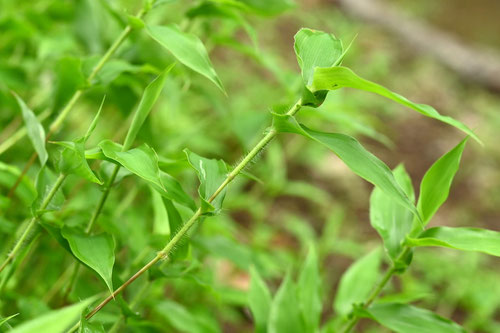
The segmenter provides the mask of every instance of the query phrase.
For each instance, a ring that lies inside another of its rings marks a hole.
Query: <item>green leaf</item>
[[[161,192],[166,192],[160,178],[160,171],[158,165],[158,157],[152,148],[145,144],[131,150],[123,151],[122,146],[109,140],[103,140],[98,145],[102,150],[105,156],[117,162],[131,172],[142,178],[152,185],[157,190]]]
[[[370,221],[373,228],[375,228],[383,240],[385,248],[391,259],[396,260],[402,249],[402,244],[407,234],[411,231],[413,222],[413,214],[406,208],[396,202],[377,187],[375,187],[370,198]],[[395,179],[412,203],[416,200],[411,180],[403,165],[399,165],[393,172]]]
[[[20,314],[18,313],[2,318],[0,318],[0,327],[4,324],[9,320],[17,316],[18,315]]]
[[[156,304],[154,308],[157,313],[161,315],[177,330],[181,332],[192,333],[214,333],[219,331],[207,323],[199,316],[193,314],[187,309],[181,305],[172,301],[167,300]]]
[[[364,302],[375,285],[379,278],[379,272],[381,261],[381,254],[378,248],[359,259],[352,264],[341,277],[334,302],[334,308],[336,312],[342,315],[346,315],[353,309],[353,305]]]
[[[234,1],[230,0],[222,0],[223,3],[241,3],[243,4],[252,11],[258,14],[268,16],[276,15],[281,13],[295,6],[294,0],[238,0]]]
[[[86,133],[83,138],[83,142],[86,143],[92,134],[96,127],[100,117],[103,107],[106,97],[105,95],[102,100],[99,108],[98,111],[94,117]]]
[[[400,95],[380,85],[364,79],[355,74],[351,69],[344,67],[337,66],[329,68],[316,68],[314,73],[312,85],[308,88],[313,92],[324,90],[335,90],[344,87],[348,87],[375,93],[408,107],[426,116],[448,124],[461,130],[481,143],[480,139],[476,136],[472,130],[462,123],[450,117],[441,115],[432,107],[428,105],[415,103]]]
[[[407,239],[407,244],[411,246],[433,246],[446,247],[466,251],[471,251],[480,252],[495,256],[500,256],[500,232],[478,228],[468,228],[462,227],[458,228],[446,227],[434,227],[426,230],[417,237],[419,238],[411,238]]]
[[[56,111],[64,107],[74,93],[78,90],[83,88],[87,85],[87,81],[82,71],[82,64],[81,59],[73,57],[63,57],[58,62],[56,66],[55,75],[56,80],[54,94],[54,101],[53,110]]]
[[[310,129],[303,125],[298,123],[294,117],[286,115],[280,115],[273,112],[273,124],[278,132],[283,132],[294,133],[302,135],[324,145],[335,153],[354,173],[378,187],[385,193],[400,204],[406,207],[417,215],[417,211],[414,205],[401,188],[396,181],[390,169],[380,160],[375,156],[369,152],[355,139],[347,135],[336,133],[326,133],[317,131]]]
[[[392,303],[384,304],[376,304],[361,312],[361,315],[371,318],[393,331],[401,333],[465,333],[466,331],[460,326],[452,321],[439,316],[431,311],[405,304]]]
[[[82,316],[79,329],[78,328],[78,333],[106,333],[102,324],[98,323],[91,323],[84,317],[86,316]]]
[[[417,207],[422,217],[424,225],[427,224],[439,208],[447,199],[453,179],[459,167],[460,160],[468,138],[463,140],[455,147],[436,161],[429,169],[423,177],[420,187],[420,193]]]
[[[79,318],[81,313],[86,307],[92,303],[95,298],[93,297],[73,305],[49,312],[39,317],[35,318],[16,327],[8,332],[17,333],[28,333],[39,332],[62,333],[67,331]]]
[[[226,179],[228,170],[226,165],[223,160],[209,159],[200,156],[186,149],[184,151],[190,164],[197,172],[200,183],[198,192],[202,201],[202,211],[206,214],[217,214],[220,210],[227,190],[225,188],[210,204],[208,201],[210,197],[214,194],[219,187]]]
[[[170,236],[171,231],[170,229],[167,212],[161,195],[150,186],[152,198],[153,213],[154,211],[153,220],[153,234],[166,235]]]
[[[204,45],[196,35],[189,33],[182,32],[177,25],[172,24],[167,26],[147,26],[147,31],[150,36],[170,52],[171,52],[178,61],[212,81],[219,89],[225,93],[223,85],[214,69]]]
[[[303,28],[296,33],[294,47],[298,63],[301,69],[303,81],[306,86],[310,86],[312,84],[315,67],[330,67],[338,64],[343,52],[342,42],[332,34],[326,33],[321,31]]]
[[[89,235],[72,228],[64,227],[62,230],[62,235],[69,243],[72,253],[83,263],[99,274],[106,284],[111,293],[113,292],[112,279],[112,272],[115,260],[115,256],[114,252],[115,248],[115,243],[112,236],[107,234]]]
[[[306,331],[301,316],[299,304],[297,297],[297,291],[295,286],[291,280],[290,274],[287,274],[275,296],[270,310],[268,324],[268,333],[280,333],[284,332],[291,333],[302,333]]]
[[[126,151],[118,144],[109,140],[103,140],[98,145],[106,157],[118,163],[128,170],[146,181],[165,198],[175,201],[190,208],[191,210],[195,210],[196,206],[193,200],[183,189],[177,180],[168,174],[161,171],[158,166],[158,157],[156,153],[152,148],[145,144],[133,149]]]
[[[60,172],[67,175],[74,174],[79,176],[90,181],[98,184],[102,184],[102,182],[93,172],[87,162],[85,155],[84,138],[81,138],[74,141],[69,141],[51,142],[61,146],[65,148],[61,151],[61,155],[58,164],[58,168]]]
[[[24,102],[18,95],[12,92],[15,97],[22,112],[22,114],[26,127],[28,136],[33,145],[42,166],[47,162],[48,156],[45,145],[46,135],[43,127],[33,112]]]
[[[176,64],[172,64],[165,69],[162,74],[157,77],[147,86],[136,110],[133,119],[126,136],[123,146],[123,150],[128,150],[133,143],[137,135],[145,120],[149,114],[153,106],[157,100],[164,86],[167,75],[174,66]]]
[[[45,164],[39,171],[35,182],[35,186],[37,191],[37,196],[32,204],[32,211],[34,215],[38,215],[48,211],[52,211],[60,209],[63,204],[65,200],[63,193],[61,189],[58,190],[52,199],[44,210],[42,212],[40,209],[44,200],[52,189],[55,183],[57,178],[51,170]]]
[[[271,306],[272,301],[270,292],[265,282],[261,277],[257,269],[251,265],[250,270],[251,279],[250,286],[248,293],[248,303],[253,316],[254,321],[255,325],[255,331],[258,333],[265,333],[268,321],[269,313]]]
[[[309,252],[298,279],[297,288],[297,294],[304,323],[307,332],[317,332],[319,325],[322,308],[321,293],[321,279],[318,266],[318,259],[315,246],[311,244],[309,248]]]

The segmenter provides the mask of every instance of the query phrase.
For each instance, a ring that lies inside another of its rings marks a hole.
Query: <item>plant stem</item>
[[[13,249],[5,260],[0,267],[0,272],[13,260],[19,251],[34,227],[39,218],[39,215],[35,215],[30,221],[20,237],[16,243]],[[55,183],[50,191],[43,201],[40,207],[40,210],[45,210],[63,183],[66,177],[64,174],[60,174],[57,179]]]
[[[383,277],[380,282],[376,285],[374,289],[368,297],[361,307],[363,309],[367,309],[376,299],[379,296],[383,289],[390,280],[395,273],[396,273],[397,269],[394,264],[385,272]],[[357,323],[360,319],[358,316],[354,315],[347,323],[345,329],[341,332],[348,333],[355,327]],[[402,259],[409,253],[410,249],[408,246],[404,246],[399,255],[394,262],[396,262]]]
[[[85,318],[89,319],[93,316],[125,289],[129,285],[145,272],[159,261],[166,258],[172,249],[182,238],[201,216],[203,211],[199,208],[194,214],[183,226],[167,244],[157,255],[110,295],[92,310]],[[224,189],[267,145],[278,133],[275,128],[271,128],[268,132],[230,173],[216,191],[211,196],[207,201],[211,203]],[[287,113],[287,115],[295,115],[300,109],[302,105],[301,98],[299,101],[293,105]],[[78,328],[80,324],[79,322],[69,331],[72,332]]]
[[[129,35],[133,29],[131,25],[127,25],[121,33],[104,54],[87,78],[87,83],[91,86],[91,82],[97,75],[103,67],[109,60],[119,47]],[[76,91],[70,99],[69,101],[57,117],[50,125],[46,138],[46,142],[49,137],[57,131],[83,93],[86,86]],[[36,159],[37,153],[35,152],[30,159],[13,187],[9,190],[9,198],[14,193],[21,180],[27,172]],[[146,14],[149,9],[142,8],[135,17],[140,19]],[[8,146],[2,145],[3,152],[6,150],[18,140],[14,141],[10,141]],[[20,139],[24,136],[16,132],[13,136]]]

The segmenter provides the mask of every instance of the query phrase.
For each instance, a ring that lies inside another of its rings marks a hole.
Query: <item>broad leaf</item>
[[[61,153],[58,164],[58,168],[60,172],[67,175],[74,174],[95,183],[102,184],[102,182],[93,172],[87,162],[85,155],[84,138],[81,138],[74,141],[67,141],[51,142],[57,144],[64,147]]]
[[[310,244],[308,255],[299,276],[297,286],[297,294],[304,323],[307,332],[315,332],[318,330],[322,308],[321,295],[321,279],[318,266],[318,258],[315,246]]]
[[[171,176],[161,171],[158,166],[158,157],[156,153],[152,148],[145,144],[133,149],[127,151],[123,151],[122,146],[109,140],[103,140],[98,144],[105,156],[105,157],[123,166],[124,168],[140,177],[146,181],[165,198],[175,201],[190,208],[191,210],[195,210],[196,206],[193,200],[183,189],[177,180]]]
[[[61,189],[58,190],[52,199],[42,211],[42,206],[43,202],[47,197],[53,188],[56,182],[57,178],[47,165],[44,165],[39,171],[35,182],[35,186],[37,191],[37,196],[32,205],[32,211],[34,215],[38,215],[48,211],[52,211],[60,209],[63,204],[65,199],[63,193]]]
[[[17,94],[13,93],[22,112],[22,114],[26,127],[28,136],[33,145],[42,166],[47,162],[48,156],[45,145],[46,135],[43,127],[33,112],[24,102]]]
[[[465,330],[457,324],[434,313],[428,310],[405,304],[392,303],[384,304],[376,304],[371,306],[366,310],[361,311],[360,315],[371,318],[393,331],[400,333],[465,333]]]
[[[291,333],[302,333],[306,331],[301,316],[300,308],[297,296],[297,291],[295,286],[291,280],[290,274],[287,274],[275,296],[270,310],[268,324],[268,333],[280,333],[284,332]]]
[[[481,144],[481,142],[471,129],[459,121],[447,116],[443,116],[431,106],[412,102],[406,98],[380,85],[364,79],[355,74],[353,71],[345,67],[337,66],[329,68],[318,68],[315,70],[312,84],[309,88],[313,92],[325,90],[335,90],[344,87],[348,87],[375,93],[408,107],[428,117],[436,119],[455,127],[461,130],[472,137]]]
[[[385,193],[400,204],[404,206],[416,214],[416,208],[398,184],[395,179],[390,169],[380,160],[375,156],[369,152],[355,139],[347,135],[336,133],[328,133],[320,132],[310,129],[303,125],[298,123],[294,117],[285,115],[273,114],[273,126],[280,132],[296,133],[304,136],[324,145],[335,153],[354,173],[378,187]]]
[[[147,26],[147,31],[150,36],[170,52],[171,52],[178,61],[212,81],[219,89],[225,93],[224,88],[214,69],[204,45],[196,35],[189,33],[182,32],[177,25],[172,24],[167,26]]]
[[[342,315],[346,315],[353,309],[353,305],[366,301],[366,299],[378,280],[380,275],[381,253],[379,249],[376,249],[353,263],[341,277],[334,303],[334,308],[336,312]]]
[[[255,327],[255,331],[258,333],[265,333],[266,331],[267,324],[272,301],[270,292],[265,282],[261,277],[257,269],[253,265],[250,269],[251,280],[250,284],[250,288],[248,292],[248,303],[253,316]]]
[[[189,163],[197,172],[200,183],[198,192],[202,201],[202,209],[205,214],[215,214],[219,212],[222,206],[226,191],[225,189],[210,203],[208,202],[210,198],[224,181],[226,179],[228,170],[226,165],[222,160],[208,159],[200,156],[186,149],[184,152],[186,153]]]
[[[321,31],[303,28],[296,33],[294,47],[298,63],[301,69],[303,81],[306,86],[310,86],[312,84],[315,67],[330,67],[336,65],[340,61],[343,51],[342,42],[332,34],[326,33]]]
[[[376,229],[379,234],[384,241],[384,245],[390,257],[394,260],[398,257],[402,249],[402,244],[407,234],[412,230],[413,214],[406,208],[399,204],[377,187],[375,187],[370,198],[370,220],[372,227]],[[403,190],[409,199],[414,203],[415,197],[412,182],[403,165],[399,165],[393,172],[395,178],[399,185]]]
[[[424,224],[427,224],[439,208],[446,200],[449,194],[451,184],[455,175],[458,170],[461,157],[467,141],[467,137],[455,147],[435,162],[429,169],[423,177],[420,187],[420,193],[417,207],[422,217]]]
[[[126,136],[123,146],[123,150],[128,150],[131,146],[144,122],[158,98],[164,86],[166,77],[175,64],[172,64],[165,69],[163,73],[153,80],[146,88],[135,112],[133,119]]]
[[[495,256],[500,256],[500,232],[478,228],[468,228],[437,227],[426,230],[417,237],[419,238],[409,238],[406,243],[411,246],[433,246],[446,247],[460,250],[480,252]]]
[[[79,318],[82,311],[93,302],[94,298],[90,298],[79,303],[60,309],[49,312],[39,317],[35,318],[16,327],[8,332],[17,333],[49,332],[52,333],[62,333],[67,331]]]
[[[152,185],[157,190],[161,192],[166,192],[160,178],[160,171],[158,165],[158,158],[155,151],[152,148],[145,144],[131,150],[123,151],[122,146],[109,140],[104,140],[99,143],[99,146],[102,150],[105,156],[117,162],[131,172],[142,178]]]
[[[64,227],[62,230],[62,235],[69,243],[72,253],[83,263],[99,274],[106,284],[111,293],[113,292],[112,277],[112,272],[115,260],[115,256],[114,252],[115,248],[115,243],[112,236],[107,234],[89,235],[72,228]]]

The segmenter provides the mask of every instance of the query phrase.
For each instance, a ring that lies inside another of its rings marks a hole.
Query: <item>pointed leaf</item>
[[[464,329],[450,320],[443,318],[428,310],[405,304],[392,303],[384,304],[371,305],[368,309],[364,311],[364,316],[371,318],[393,331],[400,333],[466,333]]]
[[[164,198],[163,200],[165,208],[167,212],[168,222],[171,233],[170,234],[170,240],[174,237],[182,227],[184,223],[182,218],[180,214],[174,204],[168,199]],[[183,237],[176,245],[174,249],[170,252],[169,256],[174,259],[183,259],[187,257],[189,253],[189,237]]]
[[[18,315],[20,314],[18,313],[2,318],[0,318],[0,327],[4,324],[9,320],[17,316]]]
[[[170,229],[167,212],[161,195],[157,191],[150,187],[151,191],[151,196],[154,215],[153,216],[153,234],[166,235],[170,236],[171,231]]]
[[[296,33],[294,47],[298,63],[301,69],[303,79],[305,86],[309,86],[312,84],[315,67],[330,67],[337,64],[343,52],[342,42],[332,34],[306,28],[302,28]]]
[[[94,298],[90,298],[79,303],[46,313],[39,317],[35,318],[16,327],[8,332],[17,333],[25,333],[42,332],[61,333],[66,332],[79,318],[82,311],[93,302]]]
[[[228,170],[226,165],[222,160],[208,159],[200,156],[186,149],[184,150],[190,164],[197,172],[200,183],[198,192],[202,201],[202,209],[205,214],[215,214],[219,212],[222,206],[226,191],[225,189],[210,203],[208,202],[209,198],[213,195],[226,178]]]
[[[412,230],[413,214],[406,208],[396,202],[377,187],[375,187],[370,198],[370,220],[372,227],[376,229],[379,234],[384,241],[384,245],[390,257],[394,260],[398,257],[402,249],[402,243],[405,239],[406,235]],[[411,201],[414,202],[415,198],[412,182],[403,165],[399,165],[393,172],[396,180]]]
[[[307,332],[317,332],[318,330],[322,308],[321,295],[321,279],[318,266],[318,259],[316,249],[312,243],[309,248],[309,252],[305,262],[300,273],[297,286],[298,301],[300,305],[302,316],[305,326]]]
[[[344,87],[348,87],[375,93],[408,107],[426,116],[448,124],[461,130],[472,137],[481,144],[481,140],[465,125],[459,121],[447,116],[443,116],[431,106],[412,102],[406,98],[380,85],[364,79],[355,74],[351,69],[345,67],[337,66],[329,68],[318,68],[315,70],[312,84],[309,88],[314,92],[324,90],[335,90]]]
[[[174,55],[178,61],[212,81],[219,89],[225,93],[224,88],[214,69],[204,45],[196,35],[189,33],[182,32],[177,25],[172,24],[167,26],[147,26],[147,31],[149,35],[161,45]]]
[[[444,155],[433,164],[426,173],[423,178],[420,187],[420,193],[417,207],[422,217],[424,224],[427,224],[439,208],[447,199],[453,179],[459,167],[460,160],[468,138],[466,138],[460,142],[457,146]]]
[[[396,201],[416,214],[417,212],[415,207],[396,181],[390,169],[380,160],[375,156],[369,152],[355,139],[347,135],[336,133],[328,133],[320,132],[310,129],[303,125],[298,123],[294,117],[285,115],[281,115],[273,113],[273,124],[278,132],[283,132],[294,133],[302,135],[324,145],[335,153],[354,173],[378,187],[385,193]]]
[[[250,288],[248,292],[248,303],[253,316],[254,321],[255,325],[255,331],[258,333],[265,333],[268,321],[269,313],[271,306],[272,301],[270,292],[265,282],[261,277],[257,269],[252,265],[250,269],[251,280],[250,284]]]
[[[83,143],[85,144],[94,131],[100,116],[106,97],[105,95],[102,100],[99,108],[98,111],[94,117],[84,137],[83,138]]]
[[[52,142],[52,143],[57,144],[65,148],[61,151],[61,155],[59,159],[58,166],[60,172],[67,175],[74,174],[79,176],[90,181],[98,184],[102,184],[102,182],[93,172],[87,162],[85,155],[84,138],[79,139],[74,141]]]
[[[478,228],[470,228],[434,227],[426,230],[417,237],[419,238],[411,238],[407,240],[407,244],[411,246],[433,246],[446,247],[466,251],[471,251],[480,252],[495,256],[500,256],[500,232]]]
[[[268,328],[268,333],[280,333],[284,332],[291,333],[302,333],[306,331],[302,320],[295,286],[291,280],[290,274],[287,274],[276,294],[273,301],[269,315]]]
[[[149,114],[153,106],[157,100],[164,86],[166,77],[175,64],[172,64],[165,69],[164,72],[157,77],[147,86],[136,110],[133,119],[126,136],[123,146],[123,150],[128,150],[133,143],[137,135],[145,120]]]
[[[45,131],[43,127],[33,112],[24,102],[17,94],[13,93],[22,112],[22,114],[26,127],[28,136],[33,145],[42,166],[47,162],[48,156],[45,145],[45,137],[46,139]]]
[[[104,281],[111,293],[113,292],[112,277],[112,272],[115,260],[115,256],[114,252],[115,248],[115,243],[112,236],[103,233],[96,235],[88,235],[75,229],[64,227],[62,230],[62,235],[69,243],[72,253],[83,263],[95,271]]]
[[[375,285],[379,278],[379,272],[381,261],[381,254],[379,249],[376,249],[353,263],[346,271],[341,278],[337,291],[334,303],[334,308],[336,312],[342,315],[346,315],[353,309],[353,305],[364,302]]]

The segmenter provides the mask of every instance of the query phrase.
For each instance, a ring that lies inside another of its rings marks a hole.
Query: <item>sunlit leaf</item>
[[[378,94],[410,108],[428,117],[444,122],[461,130],[472,137],[477,141],[481,143],[478,137],[465,125],[459,121],[447,116],[442,116],[432,107],[428,105],[415,103],[400,95],[380,85],[364,79],[355,74],[351,69],[345,67],[338,66],[329,68],[316,68],[313,78],[313,82],[310,86],[311,91],[315,92],[325,90],[335,90],[344,87],[348,87],[367,91]]]
[[[405,304],[391,303],[375,304],[371,306],[366,310],[361,313],[363,315],[377,321],[377,322],[395,332],[402,333],[465,333],[466,331],[457,324],[434,313],[428,310]]]
[[[64,147],[62,151],[59,159],[58,166],[60,172],[67,175],[74,174],[95,183],[102,184],[102,182],[93,172],[87,162],[85,155],[84,138],[79,139],[74,141],[67,141],[51,142]]]
[[[148,85],[144,91],[143,95],[135,112],[133,119],[126,136],[123,146],[123,150],[128,150],[133,143],[137,135],[145,120],[149,114],[153,106],[157,100],[164,86],[166,77],[175,64],[172,64],[165,69],[162,74],[157,77]]]
[[[89,235],[72,228],[64,227],[62,230],[62,235],[69,243],[72,253],[83,263],[95,271],[104,281],[111,293],[113,291],[112,276],[112,272],[115,260],[115,256],[114,252],[115,248],[115,243],[113,237],[107,234]]]
[[[310,129],[303,125],[298,123],[294,117],[285,115],[273,114],[273,126],[280,132],[296,133],[311,139],[325,146],[331,150],[355,173],[362,178],[372,183],[393,199],[416,214],[416,209],[414,205],[401,188],[396,181],[390,169],[380,160],[375,156],[369,152],[355,139],[347,135],[336,133],[326,133],[317,131]]]
[[[334,303],[334,308],[336,312],[342,315],[346,315],[353,309],[353,305],[366,301],[366,299],[378,280],[380,275],[381,252],[378,248],[353,263],[342,276],[338,288]]]
[[[185,152],[190,164],[196,171],[200,180],[199,193],[202,203],[202,209],[204,213],[211,213],[215,214],[219,212],[222,206],[226,191],[225,188],[211,203],[207,202],[216,191],[226,178],[228,170],[226,164],[221,160],[210,159],[202,157],[186,149]]]
[[[411,246],[433,246],[446,247],[460,250],[480,252],[495,256],[500,256],[500,232],[478,228],[471,228],[459,227],[455,228],[449,227],[435,227],[426,230],[417,237],[419,238],[411,238],[407,240],[407,244]]]
[[[424,224],[427,224],[439,208],[446,200],[448,197],[452,181],[459,167],[460,160],[467,141],[467,137],[455,147],[436,161],[429,169],[423,177],[420,187],[420,193],[417,207],[422,217]]]
[[[18,313],[2,318],[0,318],[0,327],[4,324],[9,320],[17,316],[18,315],[20,314]]]
[[[384,245],[390,257],[394,260],[398,257],[402,249],[402,244],[407,234],[412,230],[413,214],[409,210],[396,202],[377,187],[375,187],[370,198],[370,220],[372,227],[374,227],[384,241]],[[412,182],[403,165],[399,165],[393,172],[395,179],[413,204],[415,197]]]
[[[266,330],[272,300],[271,298],[271,294],[265,282],[261,277],[257,269],[253,265],[250,269],[251,280],[250,284],[250,288],[248,292],[248,303],[253,316],[254,321],[256,330],[257,333],[264,333],[268,330]]]
[[[225,92],[223,85],[214,69],[204,45],[196,35],[190,33],[182,32],[177,25],[172,24],[165,26],[147,26],[147,31],[152,38],[174,55],[174,56],[178,61],[212,81],[219,89]]]
[[[45,139],[46,135],[43,127],[33,112],[24,102],[17,94],[13,93],[22,112],[22,114],[27,130],[27,134],[34,147],[34,148],[38,155],[38,157],[42,166],[47,162],[48,156],[45,145]]]
[[[28,321],[16,327],[8,332],[17,333],[28,333],[39,332],[62,333],[67,331],[79,318],[82,311],[93,302],[94,298],[90,298],[79,303],[56,310],[51,311],[41,316]]]

